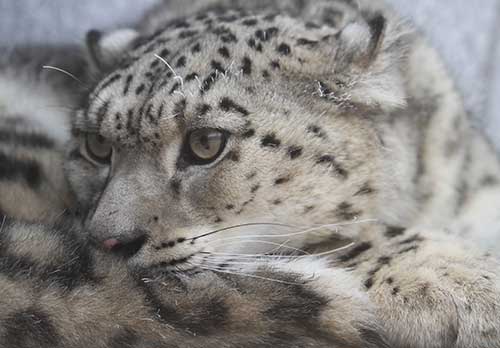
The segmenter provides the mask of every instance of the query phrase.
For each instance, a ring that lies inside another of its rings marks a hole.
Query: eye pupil
[[[199,139],[200,144],[204,149],[209,150],[210,150],[210,145],[208,136],[204,134]]]
[[[220,130],[212,129],[200,129],[192,132],[188,135],[187,152],[187,160],[196,165],[207,164],[216,160],[223,151],[226,144],[226,134]]]
[[[88,156],[91,161],[96,162],[100,164],[109,164],[111,160],[111,157],[113,149],[111,143],[106,140],[103,136],[94,134],[88,134],[85,139],[85,152]]]

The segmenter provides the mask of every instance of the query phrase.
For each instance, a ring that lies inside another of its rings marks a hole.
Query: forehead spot
[[[185,56],[181,56],[177,61],[176,63],[176,67],[180,68],[185,66],[187,60]]]
[[[218,53],[224,58],[229,59],[230,57],[230,53],[227,47],[225,46],[223,46],[218,49]]]
[[[274,184],[277,185],[281,185],[286,183],[290,181],[291,179],[291,178],[287,176],[285,177],[280,177],[276,179],[275,178]]]
[[[290,55],[291,51],[291,49],[289,45],[285,43],[281,43],[277,48],[277,50],[280,54],[285,55]]]
[[[173,27],[178,29],[181,28],[189,28],[190,26],[190,25],[187,21],[183,20],[178,20],[173,26]]]
[[[337,161],[333,155],[322,155],[324,156],[320,156],[316,162],[318,164],[322,165],[331,166],[338,175],[343,179],[347,179],[348,175],[348,173]]]
[[[248,75],[250,75],[252,72],[252,62],[248,56],[245,56],[242,60],[242,70],[243,74]]]
[[[245,19],[242,23],[243,25],[248,26],[254,26],[258,23],[257,19],[253,18],[251,19]]]
[[[276,137],[275,133],[269,133],[262,138],[261,143],[263,147],[266,147],[277,148],[281,145],[281,141],[278,139]]]
[[[216,80],[218,76],[218,75],[216,71],[214,71],[208,75],[207,78],[205,78],[201,85],[201,94],[203,94],[210,90],[212,86]]]
[[[192,46],[191,51],[193,54],[198,53],[201,51],[201,47],[200,43],[196,43],[196,44]]]
[[[120,74],[114,74],[106,80],[105,81],[94,93],[96,95],[107,88],[114,83],[121,79],[122,75]]]
[[[170,53],[170,51],[166,48],[162,49],[162,50],[159,55],[164,58],[168,56]]]
[[[197,30],[186,30],[179,33],[179,38],[182,39],[188,38],[193,36],[199,33],[198,32]]]
[[[222,26],[214,29],[213,32],[215,34],[220,38],[222,42],[227,43],[234,43],[238,41],[237,38],[231,30],[226,27]]]
[[[270,67],[274,70],[279,70],[281,67],[280,62],[276,60],[272,60],[270,63]]]
[[[145,85],[143,84],[141,84],[136,88],[135,93],[137,95],[138,95],[142,94],[145,89]]]
[[[220,72],[224,72],[225,70],[225,69],[220,62],[216,60],[212,60],[211,63],[211,65],[212,69],[213,69]]]
[[[261,186],[258,184],[256,184],[252,186],[251,189],[251,193],[255,193],[259,190]]]
[[[198,77],[199,77],[197,73],[191,73],[187,75],[186,74],[185,81],[189,82],[196,79]]]
[[[223,111],[227,112],[231,111],[239,113],[243,115],[243,116],[247,116],[249,115],[249,111],[245,108],[243,106],[239,105],[231,99],[227,97],[223,97],[225,98],[222,98],[219,104],[219,106]]]
[[[155,60],[151,62],[150,67],[152,69],[156,68],[159,64],[161,62],[157,59],[155,59]]]
[[[260,43],[261,42],[257,43],[254,38],[249,38],[247,41],[247,45],[251,48],[259,52],[262,52],[263,48],[262,44]]]
[[[306,22],[305,27],[308,29],[319,29],[322,27],[316,23],[312,22],[308,21],[310,22]]]
[[[235,21],[240,18],[236,15],[234,14],[231,14],[227,15],[219,16],[217,19],[222,22],[225,22],[230,23]]]
[[[264,17],[263,18],[264,21],[270,22],[274,21],[277,16],[277,13],[271,13],[273,14],[269,14]]]
[[[320,138],[326,138],[326,134],[319,126],[315,125],[310,125],[307,127],[307,131],[310,133],[311,133]]]
[[[288,153],[291,159],[293,160],[298,158],[302,155],[303,149],[302,147],[298,146],[292,146],[288,148]]]
[[[127,76],[124,87],[123,91],[123,95],[125,96],[127,95],[131,84],[133,79],[133,75],[131,74]]]
[[[244,138],[250,138],[254,136],[255,134],[255,130],[253,129],[249,129],[243,133],[242,136]]]
[[[109,109],[111,103],[109,100],[99,107],[96,114],[97,122],[98,126],[100,127],[101,123],[102,125],[103,120],[107,113]]]
[[[200,104],[195,107],[195,113],[200,116],[204,116],[211,110],[211,106],[208,104]]]
[[[278,28],[274,27],[269,27],[271,28],[263,29],[258,29],[255,33],[255,37],[261,41],[265,42],[270,40],[272,38],[279,32]]]
[[[174,94],[175,92],[179,90],[181,86],[180,82],[177,81],[172,87],[169,92],[170,95]]]
[[[300,46],[306,46],[310,48],[315,47],[317,44],[318,46],[318,41],[310,40],[306,38],[299,38],[297,41],[297,45]]]

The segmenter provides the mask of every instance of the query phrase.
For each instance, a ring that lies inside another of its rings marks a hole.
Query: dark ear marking
[[[85,41],[87,49],[89,62],[92,68],[94,69],[99,73],[105,72],[112,69],[116,63],[120,61],[123,57],[123,53],[127,51],[128,48],[133,47],[139,36],[139,34],[134,29],[121,29],[106,33],[96,30],[91,30],[87,32]]]
[[[384,40],[387,20],[381,13],[363,13],[361,17],[350,23],[333,37],[339,41],[339,48],[336,59],[346,65],[354,63],[364,68],[369,67],[379,52]],[[329,40],[330,36],[325,39]]]
[[[376,13],[375,15],[367,19],[367,23],[369,27],[371,36],[370,45],[368,51],[368,61],[371,61],[378,53],[383,41],[387,23],[386,19],[381,13]]]
[[[103,71],[105,66],[102,66],[102,59],[100,45],[99,46],[102,36],[102,32],[97,30],[91,30],[87,32],[85,41],[90,60],[91,64],[95,66],[98,71]]]

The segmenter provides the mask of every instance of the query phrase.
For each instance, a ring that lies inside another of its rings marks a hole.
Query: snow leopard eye
[[[110,163],[113,149],[111,143],[105,140],[102,136],[95,134],[87,134],[85,137],[85,145],[83,153],[89,160],[98,164],[106,165]]]
[[[192,164],[198,165],[207,164],[217,159],[223,151],[227,142],[227,133],[216,129],[205,128],[207,129],[201,129],[195,130],[188,134],[187,139],[187,143],[185,146],[185,159]]]

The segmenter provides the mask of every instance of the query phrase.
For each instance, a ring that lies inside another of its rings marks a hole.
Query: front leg
[[[160,303],[167,308],[176,308],[181,315],[172,325],[183,323],[188,331],[194,333],[193,342],[202,347],[212,347],[206,335],[218,337],[213,346],[219,348],[222,341],[228,347],[277,347],[298,348],[306,347],[329,348],[389,348],[381,325],[376,317],[375,309],[366,293],[362,289],[359,279],[342,269],[332,268],[328,260],[311,257],[293,260],[273,260],[258,266],[244,266],[238,274],[202,272],[189,277],[180,277],[184,291],[176,291],[176,282],[164,275],[153,276],[154,281],[147,282],[148,292],[156,297],[155,303]]]
[[[368,238],[338,258],[344,266],[355,268],[354,272],[364,279],[364,285],[373,301],[378,306],[379,316],[384,324],[391,343],[397,347],[420,348],[446,347],[461,348],[477,347],[488,348],[500,347],[500,265],[498,261],[471,248],[440,230],[416,228],[406,230],[390,227],[382,227],[376,238]]]
[[[92,249],[79,241],[80,232],[68,227],[50,227],[0,220],[0,323],[0,348],[86,348],[90,347],[101,348],[121,347],[134,348],[232,348],[256,347],[263,348],[388,348],[370,300],[356,277],[343,270],[331,268],[328,262],[312,258],[304,258],[290,261],[274,260],[242,269],[240,273],[201,272],[190,274],[165,273],[158,269],[141,270],[129,268],[119,259]]]

